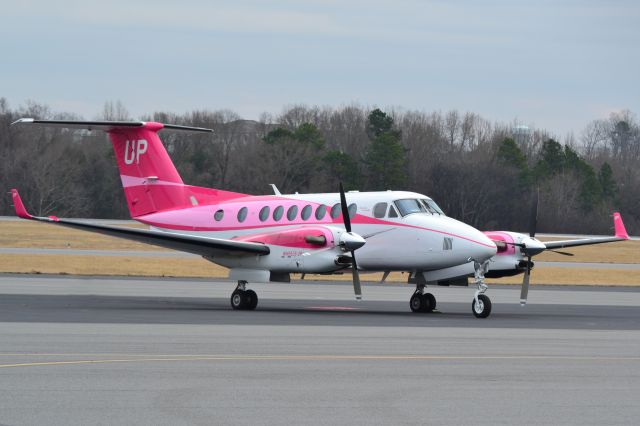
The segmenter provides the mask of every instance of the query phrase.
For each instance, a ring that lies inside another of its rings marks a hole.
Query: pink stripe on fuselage
[[[175,230],[205,232],[229,231],[316,225],[334,225],[343,226],[342,215],[335,218],[330,217],[331,206],[326,205],[326,215],[318,221],[315,216],[316,209],[321,203],[291,199],[279,196],[257,196],[230,200],[229,202],[212,205],[206,205],[182,209],[178,209],[150,214],[135,219],[141,222],[155,227]],[[351,221],[353,225],[363,224],[382,225],[418,229],[458,238],[486,247],[492,248],[492,246],[473,239],[448,232],[399,222],[393,222],[356,214]],[[307,204],[313,208],[309,219],[305,221],[300,217],[302,210]],[[248,210],[248,214],[244,222],[238,223],[237,217],[239,210],[245,206]],[[216,227],[210,225],[214,220],[214,213],[218,210],[224,210],[224,215]],[[280,221],[273,220],[273,212],[278,206],[282,206],[284,211]],[[266,206],[270,207],[268,218],[264,221],[259,220],[259,211]],[[296,206],[298,210],[294,220],[288,221],[287,216],[288,209],[292,206]]]

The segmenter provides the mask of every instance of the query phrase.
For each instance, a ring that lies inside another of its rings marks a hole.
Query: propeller
[[[550,249],[546,249],[547,251],[551,251],[551,252],[566,256],[575,256],[573,255],[575,254],[566,252]]]
[[[347,235],[346,239],[341,238],[341,244],[345,249],[350,251],[352,259],[352,268],[353,286],[356,300],[361,300],[362,296],[360,279],[355,254],[355,250],[363,245],[365,241],[362,237],[352,232],[351,222],[350,218],[344,190],[342,183],[340,182],[339,186],[340,192],[340,198],[343,220]]]
[[[534,239],[535,236],[537,225],[538,210],[539,194],[539,190],[540,189],[536,190],[534,201],[533,199],[532,209],[530,213],[529,230],[529,236]]]
[[[528,250],[525,244],[524,250],[527,255],[527,265],[526,270],[524,275],[521,289],[520,302],[521,306],[525,305],[527,301],[529,287],[530,281],[530,274],[532,263],[531,259],[533,254]],[[530,215],[529,228],[529,235],[531,239],[535,238],[535,236],[537,225],[538,210],[539,194],[539,189],[537,189],[533,200],[532,207]]]

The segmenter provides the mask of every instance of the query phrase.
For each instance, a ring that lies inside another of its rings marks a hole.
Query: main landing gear
[[[430,293],[424,293],[425,285],[423,284],[417,284],[415,293],[411,296],[409,305],[412,311],[416,313],[426,313],[431,312],[435,309],[436,305],[436,298]]]
[[[253,310],[257,307],[258,303],[258,297],[256,293],[252,290],[247,290],[246,287],[247,281],[238,281],[238,285],[231,295],[230,301],[231,307],[235,310]]]
[[[487,260],[481,264],[477,262],[474,262],[474,269],[475,283],[478,287],[472,302],[472,311],[475,317],[480,318],[485,318],[490,315],[492,306],[490,298],[484,294],[489,287],[484,282],[485,276],[483,275],[487,272],[489,261]]]

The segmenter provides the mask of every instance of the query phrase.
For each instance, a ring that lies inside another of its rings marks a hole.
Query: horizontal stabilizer
[[[19,125],[24,124],[37,125],[43,127],[49,127],[66,128],[92,130],[98,130],[108,132],[118,129],[135,128],[143,128],[151,126],[155,127],[155,130],[168,130],[179,131],[202,132],[210,133],[214,130],[205,128],[148,122],[138,121],[84,121],[62,120],[38,120],[31,118],[22,118],[12,123],[12,125]]]

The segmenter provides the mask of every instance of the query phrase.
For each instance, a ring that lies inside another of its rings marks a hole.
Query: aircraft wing
[[[268,255],[270,251],[269,247],[260,243],[205,237],[159,231],[102,225],[75,220],[58,218],[54,216],[46,217],[33,216],[28,213],[16,189],[11,189],[12,196],[16,213],[21,218],[39,221],[102,234],[158,246],[204,256],[218,257],[260,255]]]
[[[602,237],[598,238],[592,238],[569,240],[547,242],[543,242],[543,243],[547,249],[558,249],[568,247],[606,243],[626,240],[626,238],[610,237]]]
[[[558,241],[544,242],[546,249],[556,249],[568,247],[596,244],[628,240],[629,238],[620,214],[616,211],[613,216],[614,222],[615,235],[612,237],[599,237],[580,239]]]

